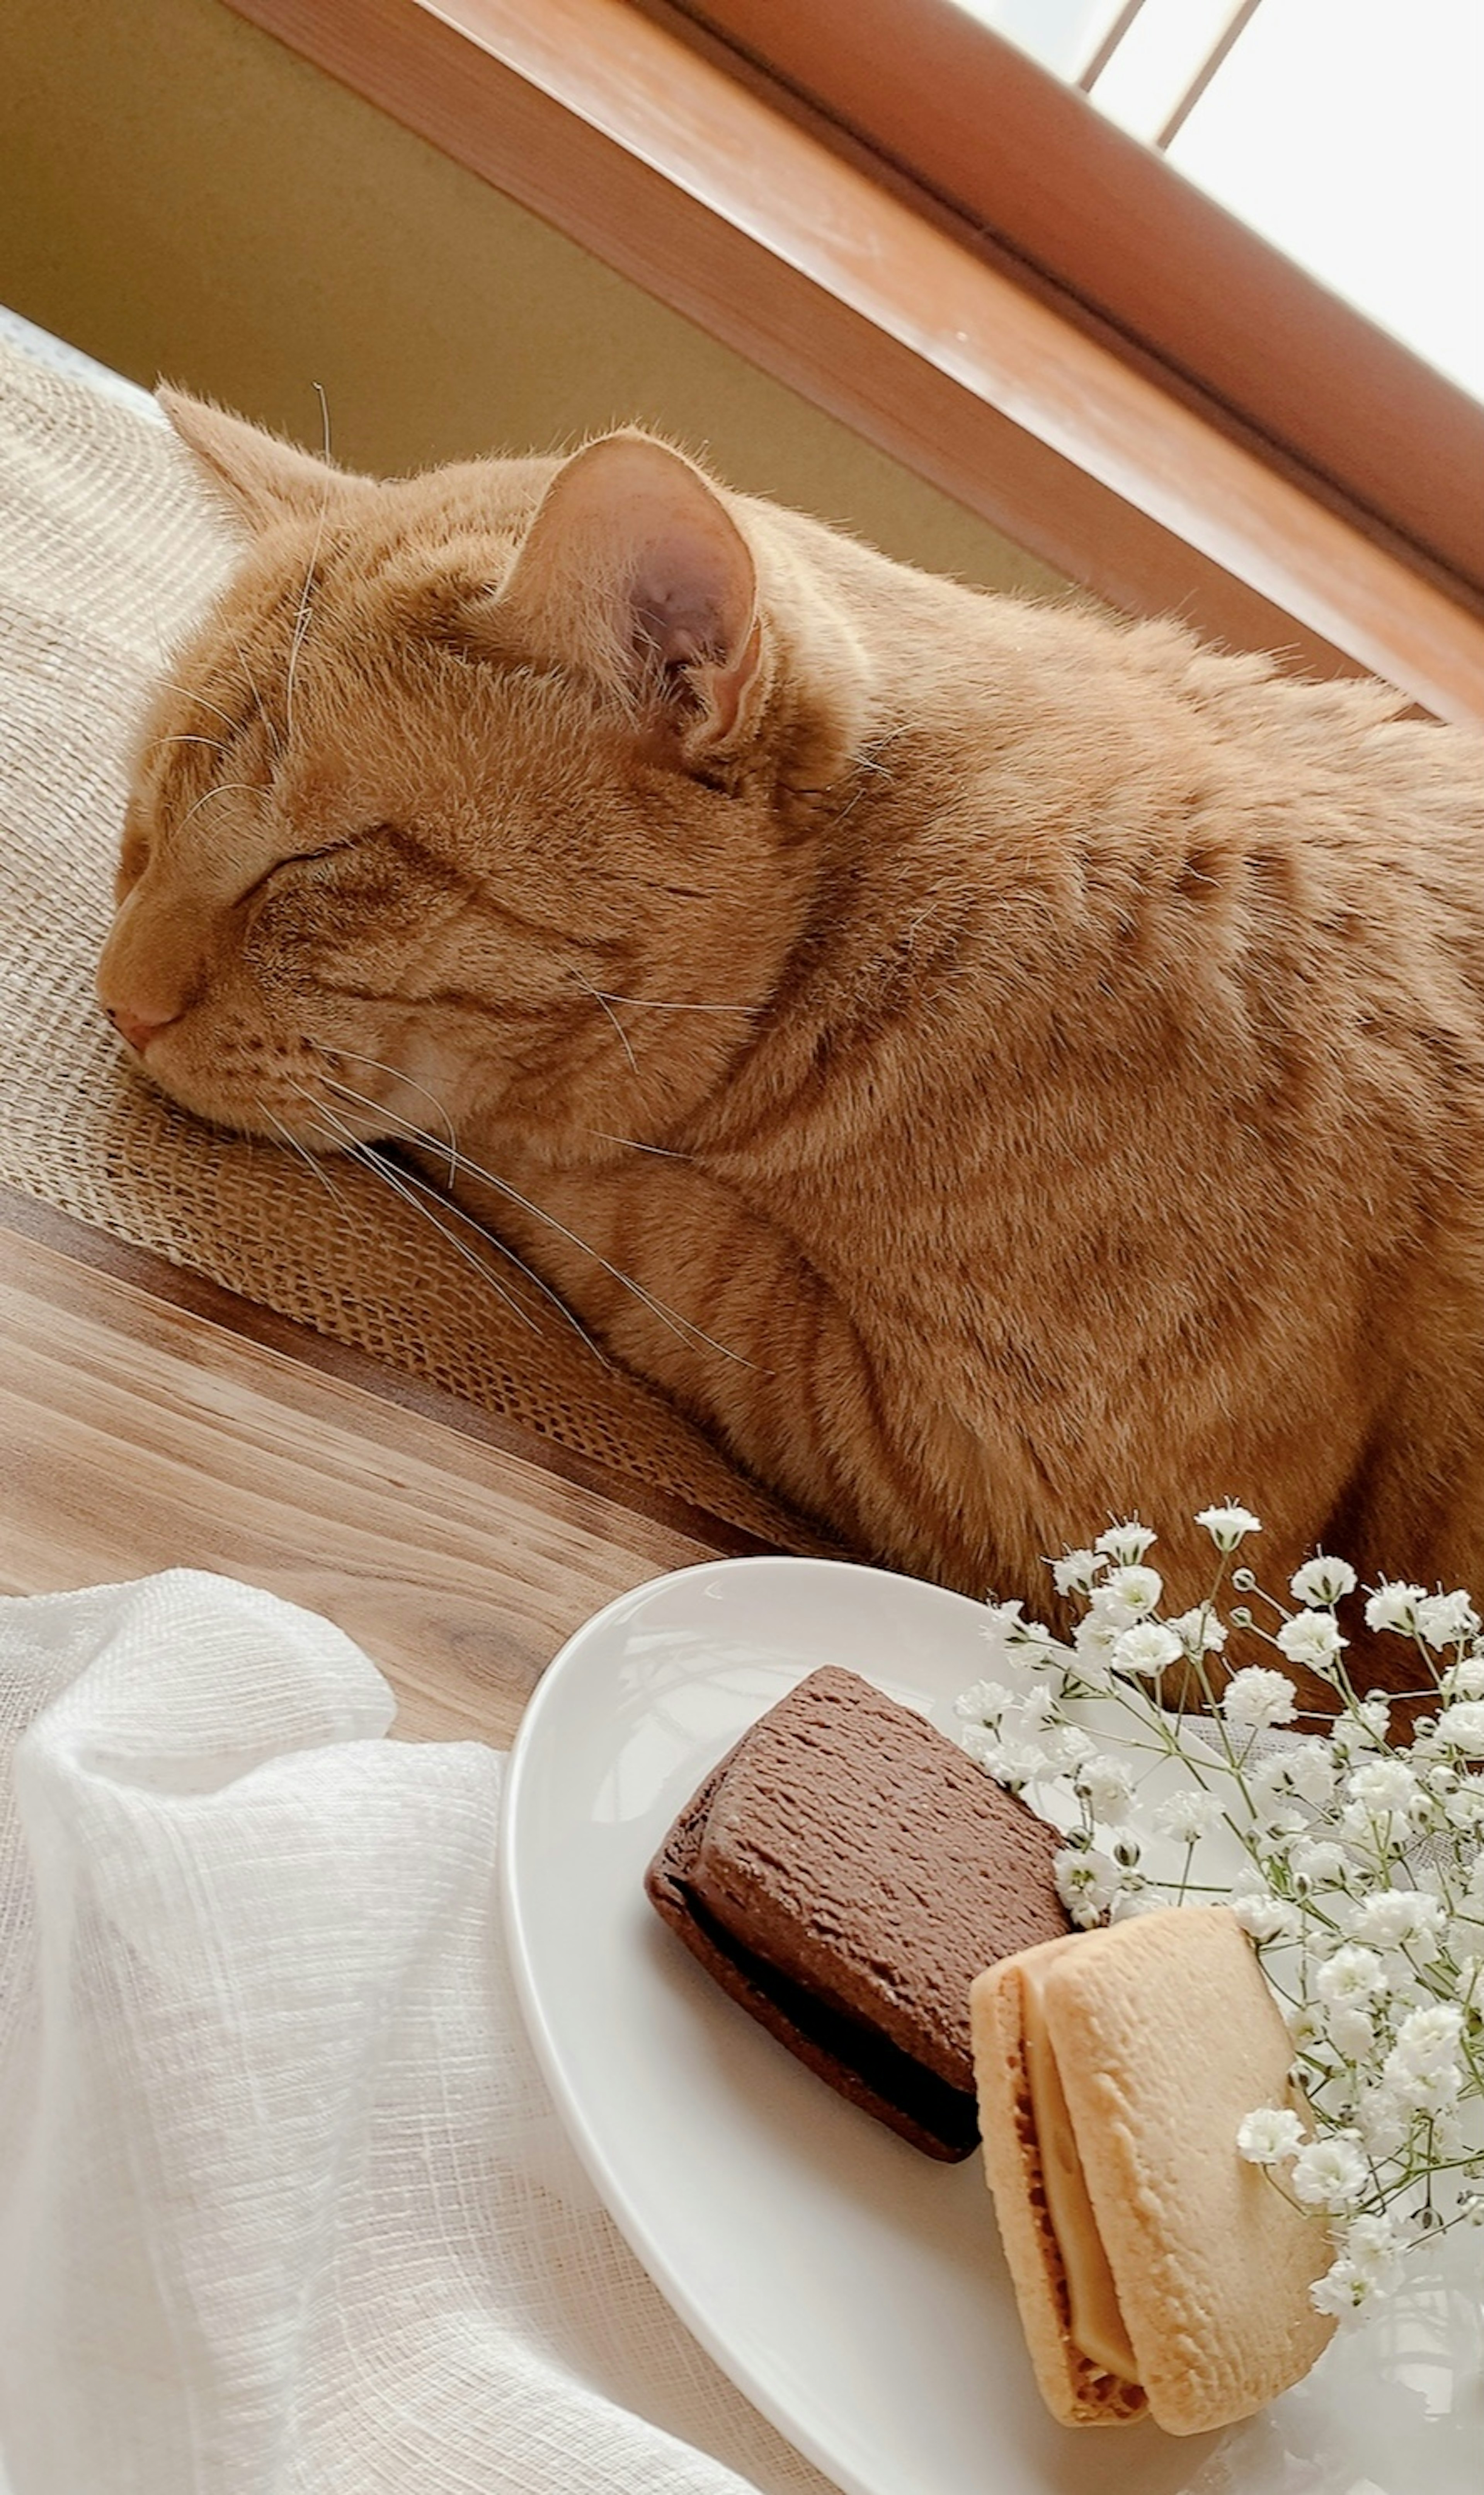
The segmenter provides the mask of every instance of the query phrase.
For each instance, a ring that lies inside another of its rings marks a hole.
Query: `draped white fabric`
[[[134,1586],[0,1603],[0,2489],[11,2495],[819,2495],[824,2483],[729,2387],[675,2321],[612,2231],[558,2129],[518,2023],[500,1934],[494,1867],[503,1759],[476,1743],[417,1747],[386,1740],[393,1701],[374,1667],[331,1625],[249,1587],[183,1571]]]

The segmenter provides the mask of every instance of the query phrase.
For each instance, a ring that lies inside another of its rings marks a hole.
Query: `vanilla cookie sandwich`
[[[1052,2415],[1072,2426],[1128,2421],[1147,2414],[1171,2434],[1204,2432],[1248,2416],[1308,2373],[1335,2327],[1313,2308],[1309,2291],[1332,2258],[1322,2219],[1300,2211],[1236,2148],[1237,2126],[1254,2108],[1284,2102],[1293,2050],[1282,2018],[1236,1919],[1226,1908],[1168,1909],[1033,1949],[980,1972],[970,1991],[985,2166],[1036,2380]]]
[[[822,2079],[930,2155],[950,2161],[970,2155],[979,2137],[969,2019],[969,1984],[989,1960],[1068,1932],[1052,1871],[1060,1834],[1002,1789],[926,1719],[845,1669],[819,1669],[747,1732],[682,1811],[647,1872],[646,1891],[660,1915],[719,1984]]]

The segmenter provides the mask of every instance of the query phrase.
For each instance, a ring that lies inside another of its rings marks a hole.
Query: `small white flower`
[[[1208,1602],[1167,1621],[1166,1625],[1179,1640],[1186,1654],[1193,1659],[1203,1652],[1220,1652],[1227,1643],[1228,1630]]]
[[[1072,1772],[1096,1753],[1097,1745],[1093,1738],[1076,1726],[1063,1723],[1049,1730],[1043,1738],[1043,1746],[1056,1769],[1063,1773]]]
[[[1290,1579],[1290,1589],[1294,1599],[1307,1606],[1330,1606],[1353,1591],[1358,1582],[1355,1570],[1347,1561],[1318,1555],[1302,1565]]]
[[[1090,1612],[1078,1624],[1074,1633],[1072,1670],[1077,1679],[1093,1690],[1107,1690],[1113,1686],[1113,1653],[1122,1631],[1102,1621]]]
[[[1401,2025],[1384,2073],[1388,2079],[1438,2069],[1456,2062],[1464,2022],[1464,2011],[1457,2002],[1434,2002],[1411,2013]]]
[[[1112,1649],[1112,1660],[1118,1671],[1154,1678],[1181,1657],[1181,1643],[1167,1627],[1153,1621],[1140,1621],[1121,1632]]]
[[[1350,1772],[1345,1785],[1346,1798],[1373,1812],[1411,1813],[1419,1798],[1419,1786],[1415,1776],[1403,1761],[1394,1757],[1369,1761]]]
[[[1268,2167],[1294,2153],[1304,2144],[1305,2134],[1298,2116],[1291,2109],[1263,2108],[1246,2116],[1238,2128],[1236,2139],[1239,2154],[1249,2162]]]
[[[1484,1699],[1484,1657],[1476,1654],[1459,1660],[1444,1673],[1441,1679],[1441,1695],[1447,1700],[1455,1699],[1469,1701]]]
[[[1437,1937],[1443,1921],[1443,1908],[1437,1898],[1399,1889],[1376,1892],[1359,1902],[1349,1919],[1349,1939],[1384,1951],[1419,1944],[1429,1956],[1436,1952]]]
[[[1290,1848],[1288,1854],[1289,1868],[1295,1877],[1304,1879],[1313,1888],[1341,1885],[1345,1875],[1348,1861],[1342,1848],[1331,1841],[1304,1838]]]
[[[1451,1592],[1426,1596],[1416,1607],[1416,1619],[1418,1631],[1426,1643],[1435,1648],[1458,1644],[1479,1632],[1480,1621],[1466,1590],[1459,1588]]]
[[[1152,1814],[1152,1824],[1156,1833],[1189,1846],[1199,1843],[1222,1819],[1222,1807],[1219,1796],[1194,1788],[1170,1796],[1157,1805]]]
[[[1374,2023],[1367,2010],[1346,2005],[1335,2005],[1329,2012],[1325,2021],[1325,2032],[1338,2052],[1350,2062],[1358,2062],[1371,2053],[1376,2040]]]
[[[1123,1881],[1118,1865],[1097,1848],[1083,1850],[1064,1849],[1054,1857],[1053,1869],[1059,1895],[1073,1923],[1084,1928],[1094,1925],[1112,1904]]]
[[[1052,1563],[1052,1574],[1057,1592],[1064,1597],[1073,1593],[1090,1594],[1104,1561],[1092,1550],[1083,1549],[1069,1552]]]
[[[1162,1580],[1158,1571],[1144,1565],[1136,1564],[1115,1567],[1105,1582],[1105,1590],[1125,1606],[1137,1619],[1156,1610],[1162,1593]]]
[[[1228,1724],[1254,1731],[1287,1723],[1296,1712],[1295,1685],[1285,1674],[1257,1667],[1249,1667],[1237,1672],[1221,1695],[1220,1708]]]
[[[1095,1548],[1097,1553],[1104,1555],[1117,1567],[1137,1565],[1158,1537],[1153,1531],[1131,1521],[1110,1527],[1098,1538]]]
[[[1344,1944],[1318,1968],[1314,1987],[1322,2002],[1358,2008],[1384,1994],[1388,1988],[1382,1958],[1373,1950],[1353,1944]]]
[[[1369,2180],[1365,2158],[1353,2141],[1338,2134],[1307,2142],[1295,2158],[1290,2180],[1295,2196],[1306,2204],[1322,2206],[1336,2212],[1346,2210],[1360,2198]]]
[[[1315,1806],[1321,1806],[1332,1799],[1337,1781],[1337,1773],[1329,1745],[1321,1740],[1308,1738],[1283,1750],[1282,1757],[1287,1787],[1302,1800]]]
[[[1258,1944],[1296,1939],[1301,1928],[1301,1917],[1297,1906],[1270,1894],[1241,1894],[1233,1897],[1231,1911],[1241,1926]]]
[[[1016,1705],[1016,1693],[1002,1683],[989,1680],[980,1680],[962,1693],[955,1702],[955,1713],[969,1723],[995,1728],[1008,1710]]]
[[[1195,1516],[1194,1521],[1210,1533],[1219,1550],[1225,1554],[1233,1552],[1247,1535],[1261,1530],[1260,1521],[1246,1508],[1235,1503],[1206,1508]]]
[[[986,1724],[970,1722],[959,1737],[960,1745],[966,1754],[986,1772],[998,1781],[1000,1766],[1006,1754],[996,1731]]]
[[[1118,1760],[1105,1756],[1093,1756],[1080,1767],[1075,1778],[1076,1791],[1086,1799],[1096,1819],[1116,1826],[1128,1819],[1131,1808],[1133,1794],[1132,1780],[1127,1768]]]
[[[1034,1737],[1037,1737],[1057,1720],[1057,1701],[1052,1692],[1043,1684],[1037,1684],[1029,1690],[1019,1704],[1019,1729]]]
[[[1334,1673],[1346,1643],[1331,1614],[1315,1610],[1301,1613],[1283,1622],[1276,1633],[1276,1644],[1288,1660],[1321,1674]]]
[[[1360,1701],[1355,1710],[1355,1717],[1364,1731],[1377,1742],[1384,1742],[1387,1737],[1390,1718],[1390,1705],[1385,1699],[1372,1696]]]
[[[1468,1757],[1484,1757],[1484,1700],[1469,1699],[1457,1702],[1444,1708],[1438,1719],[1438,1736],[1440,1742]]]
[[[1367,1625],[1374,1631],[1387,1630],[1408,1635],[1415,1633],[1417,1622],[1417,1606],[1427,1599],[1425,1587],[1397,1581],[1386,1581],[1376,1588],[1366,1603],[1364,1616]]]

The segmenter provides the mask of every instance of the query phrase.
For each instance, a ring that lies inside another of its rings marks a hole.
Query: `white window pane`
[[[1473,392],[1484,397],[1484,0],[1264,0],[1170,148],[1170,160],[1238,216]]]
[[[1093,91],[1097,104],[1132,135],[1151,142],[1158,137],[1238,15],[1239,0],[1146,0],[1097,81]]]
[[[1120,14],[1125,0],[960,0],[960,5],[1062,77],[1075,82]]]

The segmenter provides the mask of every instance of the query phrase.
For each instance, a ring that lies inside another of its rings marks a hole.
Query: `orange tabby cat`
[[[461,1150],[516,1193],[459,1171],[457,1193],[548,1277],[584,1319],[760,1476],[875,1556],[965,1587],[1041,1595],[1040,1555],[1133,1510],[1162,1524],[1179,1569],[1178,1519],[1230,1492],[1260,1508],[1268,1582],[1317,1543],[1339,1545],[1364,1571],[1484,1588],[1484,751],[1462,732],[1404,721],[1382,688],[1282,681],[1262,658],[1214,656],[1176,629],[994,599],[902,568],[801,516],[723,491],[667,447],[621,433],[565,461],[490,460],[386,484],[342,474],[212,409],[170,396],[170,417],[251,532],[240,569],[153,704],[143,737],[99,995],[157,1083],[208,1119],[323,1148],[454,1122]]]

